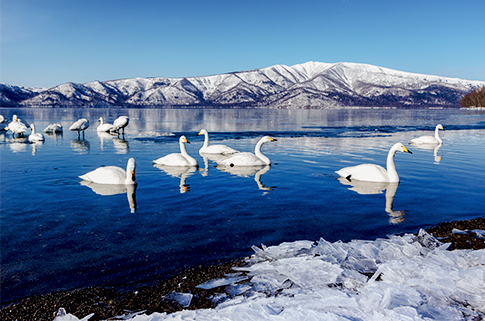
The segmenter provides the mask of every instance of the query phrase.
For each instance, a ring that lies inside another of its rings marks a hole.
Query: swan
[[[100,124],[97,128],[97,131],[100,132],[108,132],[113,130],[113,125],[108,123],[104,123],[103,119],[101,116],[98,121],[100,122]]]
[[[45,133],[62,133],[63,131],[63,126],[61,124],[57,123],[53,124],[51,124],[47,126],[44,130]]]
[[[399,177],[396,170],[394,162],[394,156],[397,151],[406,152],[412,154],[403,144],[399,142],[393,145],[389,151],[387,158],[387,170],[381,166],[373,164],[363,164],[355,166],[347,167],[341,169],[335,172],[348,180],[354,180],[376,182],[399,182]]]
[[[223,166],[231,166],[229,167],[238,166],[253,166],[270,165],[271,163],[270,159],[261,153],[261,148],[264,143],[276,141],[278,140],[269,136],[265,136],[260,139],[256,145],[254,154],[249,152],[241,152],[220,160],[216,161],[218,165]]]
[[[40,141],[44,141],[45,139],[43,135],[43,134],[35,132],[35,125],[32,123],[30,126],[32,131],[28,138],[29,141],[31,142]]]
[[[7,122],[7,121],[3,115],[0,115],[0,124],[3,123]]]
[[[127,163],[126,171],[120,167],[114,166],[110,166],[100,167],[79,177],[83,180],[99,184],[111,184],[115,185],[122,184],[128,185],[137,184],[136,178],[135,171],[136,166],[134,158],[130,158]]]
[[[201,129],[197,136],[201,135],[205,135],[203,147],[199,150],[199,154],[219,154],[228,155],[233,154],[238,152],[238,151],[225,145],[213,145],[209,146],[209,138],[207,130],[203,129]]]
[[[18,136],[28,130],[27,126],[18,119],[16,115],[13,115],[12,120],[5,129],[8,130],[12,131],[13,135],[18,134]]]
[[[443,126],[440,124],[438,124],[435,129],[435,135],[434,137],[430,136],[422,136],[411,140],[410,143],[414,145],[427,144],[442,144],[442,140],[439,136],[439,129],[444,130]]]
[[[190,143],[183,134],[179,139],[180,149],[181,153],[173,153],[157,159],[153,161],[154,164],[170,166],[198,166],[197,160],[190,156],[187,152],[185,147],[185,143]]]
[[[124,129],[129,123],[129,118],[126,116],[119,116],[113,123],[113,127],[112,131],[116,131],[117,133],[121,128],[123,131],[123,135],[125,129]]]
[[[89,121],[83,117],[72,124],[69,128],[69,130],[78,132],[78,137],[80,134],[80,132],[83,132],[83,136],[84,136],[84,132],[89,126]]]

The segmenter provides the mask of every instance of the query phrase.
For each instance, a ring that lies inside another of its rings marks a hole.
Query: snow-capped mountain
[[[316,108],[350,106],[430,107],[432,106],[459,107],[459,101],[465,94],[485,85],[485,81],[475,81],[404,72],[366,64],[308,62],[294,66],[276,65],[266,68],[202,77],[172,78],[134,78],[100,82],[96,81],[83,84],[67,83],[51,88],[26,88],[0,84],[0,101],[3,106],[32,107],[106,107],[110,106],[129,107],[221,107],[231,107]]]

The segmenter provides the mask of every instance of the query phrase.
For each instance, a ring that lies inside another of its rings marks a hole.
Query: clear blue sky
[[[277,64],[292,65],[309,61],[366,63],[404,71],[485,81],[485,0],[393,0],[389,1],[357,0],[257,0],[232,1],[224,0],[129,0],[1,0],[1,60],[0,81],[7,84],[30,87],[51,87],[67,82],[83,83],[96,80],[102,81],[136,77],[186,77],[210,75],[266,67]]]

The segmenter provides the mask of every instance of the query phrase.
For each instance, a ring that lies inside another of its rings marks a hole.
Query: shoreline
[[[137,290],[122,290],[100,286],[64,291],[60,291],[39,295],[33,295],[0,308],[0,320],[53,320],[59,308],[63,308],[69,313],[81,318],[94,313],[89,321],[104,320],[132,312],[143,311],[147,314],[158,312],[165,312],[170,313],[186,309],[193,310],[213,307],[217,305],[209,298],[215,294],[224,292],[225,285],[208,290],[195,287],[209,280],[221,278],[226,274],[234,272],[233,267],[244,266],[245,258],[235,260],[212,265],[194,267],[158,281],[153,285],[140,286]],[[485,217],[479,217],[474,219],[468,220],[446,222],[424,229],[443,243],[452,243],[447,250],[468,249],[476,250],[485,248],[485,240],[463,231],[472,230],[485,230]],[[173,301],[164,297],[171,292],[190,293],[194,296],[189,307],[184,307]]]

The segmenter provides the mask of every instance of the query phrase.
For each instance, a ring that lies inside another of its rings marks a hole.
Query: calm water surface
[[[226,110],[10,109],[2,108],[1,113],[10,120],[14,113],[40,131],[50,123],[59,122],[64,126],[64,134],[46,135],[45,143],[29,144],[25,138],[13,139],[11,133],[0,132],[1,182],[1,303],[7,303],[32,294],[97,285],[127,286],[151,282],[161,275],[167,275],[184,268],[238,258],[252,253],[251,245],[275,245],[287,241],[324,239],[331,241],[357,239],[373,239],[391,234],[416,231],[443,221],[467,219],[483,216],[483,198],[485,194],[485,110],[397,110],[375,109],[305,110]],[[218,169],[213,161],[197,154],[204,140],[196,134],[203,128],[208,129],[212,143],[225,144],[241,151],[253,151],[258,138],[268,134],[277,138],[277,142],[264,144],[263,151],[273,162],[271,167],[248,171],[229,172]],[[389,147],[399,141],[407,145],[414,154],[396,153],[395,161],[402,182],[392,186],[350,186],[340,182],[335,171],[343,167],[368,162],[384,165]],[[135,191],[123,188],[93,189],[80,183],[79,176],[100,166],[113,165],[125,168],[129,157],[136,159],[138,185]],[[189,139],[188,152],[201,164],[199,169],[167,170],[152,166],[152,160],[179,150],[178,137],[183,134]],[[99,116],[111,123],[118,115],[127,115],[131,118],[124,137],[97,134],[96,129]],[[446,131],[440,133],[444,143],[436,150],[409,146],[409,139],[432,132],[437,123],[442,123]],[[83,138],[67,130],[71,123],[82,116],[92,123]],[[133,200],[137,208],[129,207]]]

